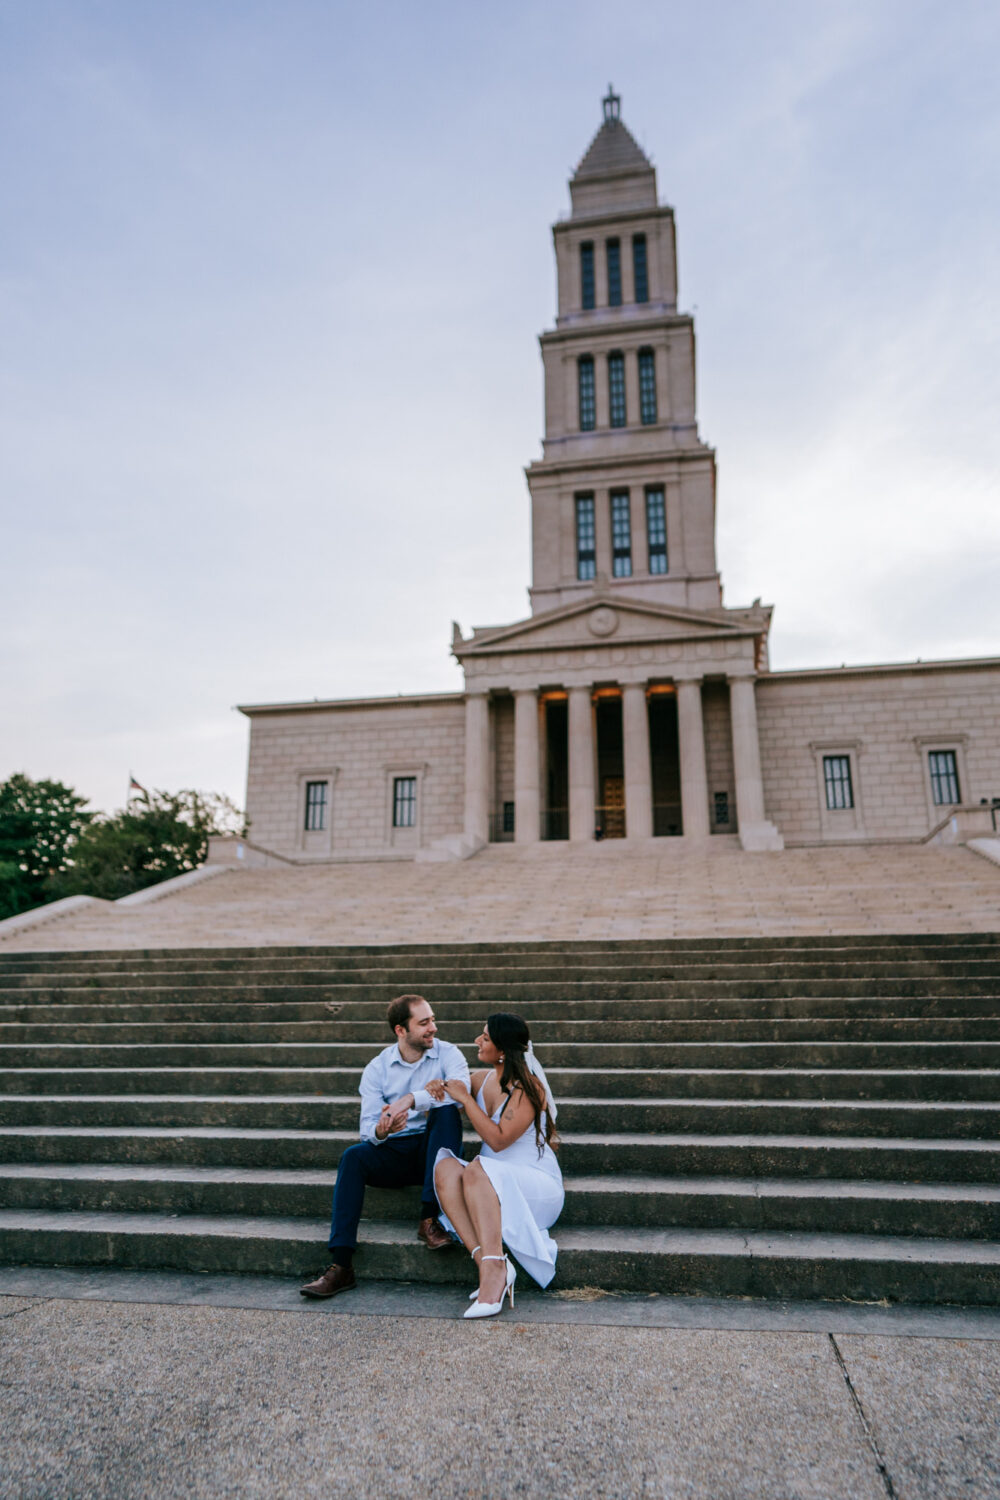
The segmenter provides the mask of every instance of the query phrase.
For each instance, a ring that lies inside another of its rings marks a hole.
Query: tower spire
[[[613,86],[610,82],[608,88],[608,93],[602,101],[604,122],[619,121],[621,112],[621,98],[614,93]]]

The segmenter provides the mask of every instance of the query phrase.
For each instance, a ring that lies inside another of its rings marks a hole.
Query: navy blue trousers
[[[462,1128],[460,1111],[456,1105],[445,1105],[429,1110],[426,1131],[398,1137],[390,1137],[380,1145],[361,1142],[347,1149],[340,1160],[334,1196],[329,1247],[331,1251],[352,1252],[357,1246],[357,1233],[366,1187],[395,1188],[421,1184],[423,1204],[436,1204],[433,1171],[438,1150],[446,1147],[461,1157]]]

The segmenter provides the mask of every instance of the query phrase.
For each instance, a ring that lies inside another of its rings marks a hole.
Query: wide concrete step
[[[1000,1102],[963,1103],[918,1101],[669,1099],[633,1098],[590,1099],[569,1097],[559,1101],[559,1121],[562,1132],[613,1133],[782,1134],[829,1136],[877,1136],[953,1140],[1000,1140]],[[106,1095],[0,1096],[0,1126],[214,1127],[316,1131],[356,1129],[359,1105],[355,1096],[268,1095],[264,1096]]]
[[[563,1227],[595,1225],[737,1229],[747,1232],[780,1231],[850,1233],[1000,1240],[1000,1187],[987,1185],[802,1180],[793,1178],[583,1176],[566,1178],[566,1203],[559,1222]],[[234,1215],[322,1219],[328,1217],[336,1173],[314,1171],[92,1164],[0,1164],[0,1209],[36,1209],[85,1212]],[[414,1220],[419,1218],[420,1190],[367,1191],[363,1218],[378,1220]]]
[[[558,1003],[727,998],[744,999],[890,997],[974,995],[996,998],[1000,995],[1000,978],[995,973],[924,978],[843,976],[756,980],[742,976],[730,979],[622,979],[619,972],[604,980],[568,977],[560,970],[531,981],[504,978],[456,980],[453,976],[420,986],[420,991],[436,1007],[452,1000],[508,1010],[548,999]],[[319,999],[386,1006],[399,992],[399,983],[360,983],[326,979],[312,983],[236,982],[229,988],[245,1003],[274,1003]],[[124,1004],[212,1002],[226,995],[226,987],[213,982],[183,985],[138,983],[126,986],[87,989],[88,999],[101,1003],[102,998]],[[61,1004],[81,1001],[81,989],[64,986],[7,989],[0,997],[6,1003]],[[414,976],[406,975],[407,984],[415,987]]]
[[[856,935],[807,935],[605,939],[564,939],[491,942],[446,942],[417,944],[269,945],[265,947],[122,949],[7,951],[0,954],[0,975],[46,971],[79,973],[192,969],[230,970],[319,968],[328,970],[377,966],[392,969],[476,962],[517,966],[532,962],[625,960],[715,962],[724,961],[891,961],[895,958],[930,961],[995,956],[1000,945],[1000,933],[879,933]]]
[[[1000,978],[1000,953],[993,949],[986,953],[936,957],[902,955],[887,957],[747,957],[730,962],[707,956],[698,959],[653,955],[598,955],[584,961],[577,953],[530,959],[502,954],[472,959],[449,955],[431,963],[412,961],[313,964],[260,961],[221,966],[209,960],[187,966],[162,964],[101,969],[33,968],[18,972],[0,966],[0,996],[53,989],[60,992],[115,991],[137,987],[184,989],[207,986],[237,992],[246,984],[309,988],[345,985],[399,988],[400,981],[436,988],[445,985],[491,983],[501,975],[504,983],[530,984],[566,980],[598,983],[680,981],[814,981],[833,977],[863,983],[872,980]]]
[[[1000,1173],[1000,1142],[883,1137],[840,1137],[784,1134],[604,1133],[564,1132],[560,1159],[567,1174],[786,1176],[930,1182],[994,1183]],[[303,1130],[194,1126],[4,1126],[0,1127],[0,1162],[89,1162],[334,1169],[343,1150],[357,1141],[356,1130]]]
[[[668,1020],[623,1018],[610,1008],[594,1020],[540,1018],[531,1011],[527,1016],[535,1043],[582,1040],[598,1026],[602,1040],[705,1042],[774,1042],[819,1041],[1000,1042],[1000,1002],[995,1016],[851,1017]],[[151,1045],[349,1041],[385,1045],[388,1040],[386,1026],[359,1020],[262,1021],[122,1022],[111,1015],[105,1021],[73,1024],[0,1024],[0,1048],[55,1043],[73,1044],[134,1043]],[[480,1031],[484,1017],[457,1028],[461,1046],[472,1043],[468,1033]]]
[[[1000,1070],[966,1068],[949,1070],[909,1069],[812,1070],[808,1069],[565,1068],[552,1066],[546,1070],[557,1100],[567,1097],[697,1098],[704,1099],[841,1099],[1000,1102]],[[361,1066],[321,1068],[246,1067],[204,1068],[193,1066],[172,1068],[10,1068],[0,1071],[0,1095],[98,1095],[126,1097],[138,1094],[269,1096],[277,1094],[358,1095]]]
[[[801,1021],[828,1018],[847,1020],[938,1017],[1000,1019],[1000,999],[961,993],[949,996],[876,997],[865,994],[848,997],[787,997],[776,999],[727,999],[591,1000],[576,1002],[571,1009],[573,1021],[601,1020],[610,1015],[618,1019],[682,1021],[749,1021],[790,1019]],[[0,1005],[0,1024],[76,1026],[80,1024],[137,1024],[218,1023],[223,1025],[302,1022],[357,1021],[376,1026],[387,1041],[389,1037],[383,1005],[327,999],[253,1003],[220,998],[190,1003],[120,1003],[109,993],[82,1003]],[[442,1035],[469,1027],[478,1030],[485,1016],[480,1003],[450,1000],[434,1005],[435,1015]],[[568,1018],[564,1001],[533,1001],[521,1011],[532,1024]]]
[[[150,961],[180,958],[196,960],[208,956],[240,961],[257,957],[285,958],[410,954],[433,955],[440,952],[587,951],[700,950],[709,952],[758,950],[771,947],[817,950],[831,948],[939,946],[997,942],[996,934],[988,932],[897,932],[881,930],[858,934],[813,934],[775,933],[722,936],[683,935],[679,937],[583,938],[558,937],[465,941],[448,938],[433,942],[340,942],[327,944],[285,943],[237,943],[215,947],[178,944],[131,948],[84,946],[73,949],[5,949],[0,957],[3,962],[47,961]]]
[[[818,1298],[996,1305],[1000,1300],[1000,1245],[993,1242],[844,1235],[781,1233],[751,1234],[722,1230],[657,1229],[617,1226],[555,1229],[560,1254],[554,1287],[601,1286],[611,1290],[695,1295]],[[187,1216],[169,1220],[158,1215],[0,1210],[0,1259],[24,1264],[99,1265],[280,1275],[305,1279],[324,1267],[325,1224],[308,1220],[230,1216]],[[416,1239],[412,1223],[368,1221],[357,1259],[358,1273],[373,1279],[405,1279],[448,1283],[467,1288],[474,1284],[468,1257],[458,1250],[430,1255]]]
[[[546,1068],[552,1067],[677,1068],[921,1069],[1000,1068],[1000,1042],[972,1041],[711,1042],[611,1041],[602,1026],[597,1041],[576,1032],[577,1041],[539,1040],[539,1052]],[[339,1041],[335,1042],[260,1042],[184,1044],[88,1043],[0,1044],[0,1070],[19,1068],[111,1068],[265,1066],[303,1067],[364,1066],[374,1053],[370,1043]],[[476,1048],[465,1044],[462,1049],[471,1064],[475,1062]]]

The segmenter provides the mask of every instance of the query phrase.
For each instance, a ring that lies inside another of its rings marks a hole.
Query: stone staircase
[[[0,1262],[172,1268],[306,1277],[324,1266],[326,1225],[338,1154],[356,1138],[360,1068],[386,1041],[384,1006],[398,992],[417,989],[432,1002],[443,1037],[465,1044],[491,1009],[516,1009],[527,1017],[558,1100],[567,1191],[556,1284],[638,1292],[1000,1304],[1000,935],[984,934],[314,948],[193,949],[0,954]],[[428,1254],[414,1237],[417,1194],[370,1191],[357,1266],[365,1277],[470,1282],[464,1256]]]

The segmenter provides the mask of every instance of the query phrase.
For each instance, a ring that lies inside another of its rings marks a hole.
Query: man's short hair
[[[387,1019],[390,1031],[394,1037],[398,1025],[408,1030],[408,1022],[414,1005],[418,1003],[426,1003],[425,997],[417,994],[404,994],[393,1000],[388,1006]]]

